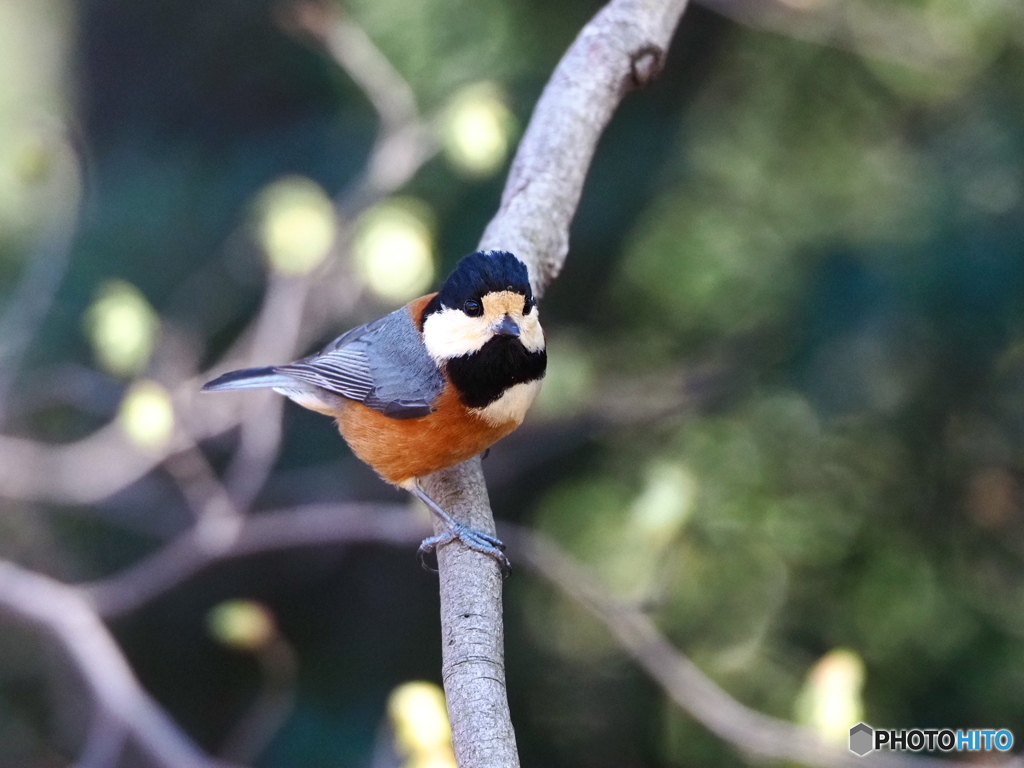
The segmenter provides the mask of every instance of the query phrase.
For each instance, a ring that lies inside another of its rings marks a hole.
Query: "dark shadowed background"
[[[626,100],[600,145],[574,225],[567,267],[541,305],[551,362],[545,389],[525,425],[484,461],[496,517],[543,531],[601,574],[614,592],[650,611],[669,638],[742,703],[815,728],[841,745],[857,720],[888,727],[1024,728],[1024,7],[1016,0],[707,0],[688,9],[660,80]],[[349,70],[299,24],[285,0],[4,0],[0,6],[0,405],[4,420],[0,459],[25,442],[76,443],[101,429],[122,430],[139,452],[165,449],[174,428],[170,391],[219,360],[260,309],[271,276],[313,275],[321,291],[302,316],[313,330],[296,354],[427,291],[474,245],[497,206],[510,154],[557,59],[600,3],[580,0],[352,0],[344,4],[346,29],[383,54],[410,86],[430,137],[428,159],[406,184],[382,185],[367,206],[354,194],[381,128],[378,113]],[[272,619],[275,648],[288,647],[280,728],[265,726],[255,766],[393,766],[388,697],[407,681],[440,681],[437,579],[418,568],[412,547],[311,547],[218,564],[110,624],[144,685],[205,748],[216,752],[272,675],[237,632]],[[506,584],[509,696],[524,766],[734,766],[745,760],[667,701],[591,618],[521,569]],[[72,583],[100,578],[134,562],[192,523],[179,471],[161,466],[108,497],[75,504],[45,490],[28,493],[0,470],[0,556]],[[71,764],[85,727],[82,690],[58,649],[15,621],[0,619],[0,767]],[[354,459],[326,418],[286,405],[281,451],[249,514],[314,502],[407,502]],[[199,441],[214,470],[228,476],[240,433],[235,429]],[[241,408],[250,392],[219,395]]]

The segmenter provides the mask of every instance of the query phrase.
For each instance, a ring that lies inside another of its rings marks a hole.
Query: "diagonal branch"
[[[227,765],[208,759],[143,690],[117,644],[92,607],[79,590],[6,561],[0,561],[0,610],[44,628],[60,642],[84,678],[98,706],[113,727],[122,729],[156,764],[170,768],[189,766],[208,768]]]
[[[62,137],[57,139],[54,155],[57,160],[51,183],[53,216],[26,260],[24,274],[0,316],[0,424],[8,414],[10,391],[30,345],[50,311],[69,264],[80,211],[83,185],[81,163],[71,142]]]
[[[810,729],[750,709],[722,689],[662,634],[649,615],[615,596],[594,572],[581,564],[545,536],[514,525],[502,524],[501,533],[509,545],[513,558],[594,616],[609,631],[615,642],[674,703],[736,750],[762,760],[769,759],[819,768],[841,768],[868,765],[878,768],[963,768],[966,763],[907,754],[879,752],[863,759],[820,741]],[[137,606],[129,603],[142,597],[124,590],[141,583],[150,598],[177,585],[209,565],[230,558],[284,550],[289,548],[359,544],[379,544],[405,547],[420,540],[427,529],[423,518],[410,515],[406,509],[375,505],[313,505],[250,516],[233,546],[216,556],[195,553],[195,544],[183,536],[179,543],[183,551],[192,551],[191,557],[180,557],[177,565],[165,571],[168,547],[133,569],[106,580],[76,587],[55,586],[88,598],[104,616],[117,616]],[[460,632],[483,621],[486,617],[470,614]],[[1024,763],[1018,757],[998,764],[999,768],[1021,768]],[[489,664],[488,660],[467,658],[463,664]],[[4,606],[4,580],[0,574],[0,607]],[[474,701],[472,706],[486,706],[487,701]],[[503,690],[502,679],[491,681]]]
[[[162,766],[213,766],[142,689],[98,614],[114,615],[137,608],[216,561],[289,545],[303,546],[322,539],[419,541],[425,532],[422,525],[394,524],[398,517],[369,518],[337,515],[337,510],[304,509],[301,521],[278,515],[243,520],[237,508],[247,508],[273,467],[280,439],[280,402],[267,414],[198,395],[198,388],[209,375],[195,375],[194,364],[177,360],[168,368],[181,433],[163,448],[146,450],[130,442],[117,420],[74,443],[55,445],[0,434],[0,497],[90,505],[123,490],[164,463],[201,515],[193,529],[143,561],[108,579],[77,589],[0,560],[0,609],[43,627],[62,643],[88,682],[99,709],[79,764],[84,768],[115,762],[127,737]],[[420,118],[410,89],[359,28],[340,15],[326,17],[327,46],[339,65],[349,71],[381,114],[382,129],[362,175],[338,202],[339,218],[346,219],[405,184],[438,149],[429,122]],[[305,304],[330,293],[330,319],[348,307],[321,277],[322,272],[295,278],[274,275],[267,302],[227,355],[240,360],[252,345],[257,356],[279,357],[274,345],[290,349],[321,333],[318,328],[299,334]],[[45,259],[27,269],[20,294],[0,319],[0,325],[11,331],[6,345],[0,339],[0,357],[17,364],[51,301],[64,269],[80,191],[77,180],[69,186],[75,209],[59,219],[42,245]],[[242,446],[226,478],[237,503],[233,503],[196,450],[195,441],[221,434],[239,424],[243,425]],[[17,365],[7,365],[0,373],[0,413],[9,383]],[[337,255],[344,254],[343,238]]]
[[[402,76],[361,27],[350,20],[344,12],[333,3],[320,0],[298,0],[282,11],[284,22],[311,37],[330,54],[337,63],[359,87],[373,105],[381,120],[383,133],[390,134],[417,120],[419,116],[414,92]]]
[[[141,561],[106,578],[79,586],[104,618],[120,616],[137,609],[159,596],[175,588],[214,563],[269,551],[332,543],[352,543],[379,542],[408,545],[419,542],[427,532],[423,521],[412,517],[407,508],[385,505],[336,504],[305,506],[286,511],[256,514],[243,518],[232,537],[219,541],[200,526],[195,526]]]
[[[660,72],[672,34],[687,4],[685,0],[613,0],[585,27],[559,64],[543,92],[513,162],[498,213],[483,232],[480,247],[509,249],[528,265],[535,293],[541,296],[561,271],[569,248],[569,230],[599,138],[625,94],[652,81]]]
[[[480,247],[510,250],[527,264],[538,297],[558,275],[568,252],[568,233],[599,138],[625,93],[650,82],[659,72],[672,35],[686,5],[686,0],[612,0],[586,25],[561,60],[541,96],[512,165],[499,210],[482,235]],[[461,768],[517,768],[519,763],[505,690],[501,582],[497,564],[486,556],[454,544],[438,552],[442,619],[443,676],[457,760]],[[494,526],[479,458],[424,479],[426,490],[459,519],[477,529],[493,533]]]
[[[750,709],[727,693],[670,643],[647,614],[614,597],[602,584],[598,576],[573,559],[547,538],[519,527],[502,525],[502,532],[508,543],[514,547],[517,558],[592,615],[608,630],[616,642],[664,691],[670,699],[713,733],[742,752],[760,759],[778,760],[814,768],[854,768],[868,764],[874,768],[953,768],[964,763],[889,752],[877,752],[865,758],[858,757],[848,750],[823,742],[812,730]],[[1017,758],[998,764],[1003,768],[1020,768],[1022,762]]]
[[[324,281],[322,270],[298,278],[272,275],[269,294],[261,310],[214,368],[195,376],[193,371],[178,371],[180,382],[173,392],[177,413],[193,440],[202,441],[243,424],[242,446],[227,480],[242,508],[256,495],[275,459],[279,442],[281,399],[257,399],[255,404],[198,395],[199,387],[219,371],[293,357],[296,350],[322,334],[324,326],[350,307],[357,294],[340,304],[333,281]],[[419,116],[411,89],[367,37],[351,20],[315,0],[300,0],[293,9],[282,10],[284,23],[299,28],[320,42],[356,83],[367,90],[367,95],[381,115],[382,130],[361,174],[336,204],[343,225],[378,200],[399,190],[438,150],[429,119]],[[139,481],[175,453],[189,448],[191,441],[174,443],[161,449],[142,451],[130,442],[116,421],[75,442],[56,445],[0,434],[0,497],[67,504],[90,504],[105,499]],[[0,339],[0,360],[21,336],[12,330],[11,345]],[[309,324],[303,306],[315,304],[316,324]],[[357,40],[357,50],[343,49],[343,41]],[[9,369],[0,370],[0,396]],[[339,258],[345,249],[345,234],[339,240]],[[34,294],[40,307],[47,302]]]

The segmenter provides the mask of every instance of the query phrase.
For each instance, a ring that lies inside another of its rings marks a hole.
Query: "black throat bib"
[[[446,366],[449,379],[458,391],[463,403],[469,408],[482,408],[499,399],[506,390],[517,384],[538,380],[544,376],[547,359],[545,350],[529,352],[518,339],[504,336],[497,336],[489,340],[478,352],[448,360]]]

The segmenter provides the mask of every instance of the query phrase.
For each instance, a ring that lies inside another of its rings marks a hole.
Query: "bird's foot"
[[[436,572],[436,568],[430,565],[426,556],[432,552],[436,553],[437,549],[456,540],[460,541],[468,548],[489,556],[496,560],[500,566],[503,578],[507,578],[511,570],[510,562],[504,553],[505,545],[500,539],[457,522],[440,534],[424,539],[419,548],[417,555],[421,565],[424,569]]]

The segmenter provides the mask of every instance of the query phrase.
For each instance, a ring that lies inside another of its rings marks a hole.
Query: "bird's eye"
[[[475,300],[467,300],[464,305],[463,310],[468,316],[477,317],[482,314],[482,308],[479,302]]]
[[[524,307],[523,312],[524,315],[529,315],[536,303],[533,297],[528,297],[524,303]]]

